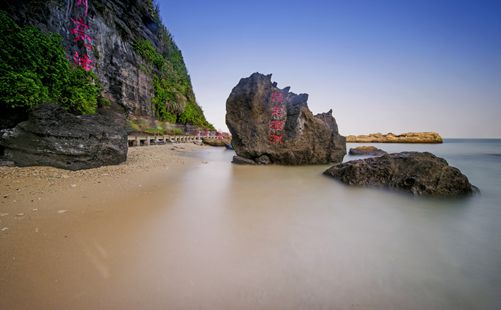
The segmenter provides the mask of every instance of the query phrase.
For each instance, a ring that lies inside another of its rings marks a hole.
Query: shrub
[[[130,130],[130,131],[135,132],[140,132],[141,130],[139,125],[133,120],[129,120],[128,122],[128,126]]]
[[[177,47],[167,29],[163,27],[160,32],[161,42],[163,53],[161,53],[152,45],[150,41],[142,39],[135,42],[133,46],[137,53],[149,63],[151,71],[146,68],[140,69],[144,72],[153,72],[153,76],[154,96],[152,102],[156,117],[160,120],[175,123],[190,124],[212,129],[214,128],[205,118],[201,109],[196,103],[190,80],[181,52]]]
[[[97,77],[91,72],[87,72],[81,68],[73,66],[66,57],[62,43],[62,37],[54,33],[44,33],[32,26],[19,27],[5,12],[0,11],[0,103],[11,109],[18,108],[23,108],[28,111],[39,104],[49,102],[59,104],[72,112],[84,114],[91,114],[96,112],[97,98],[100,92],[99,86],[95,82]]]

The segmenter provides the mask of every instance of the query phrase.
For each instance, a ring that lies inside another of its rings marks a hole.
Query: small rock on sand
[[[58,214],[62,214],[67,212],[67,210],[58,210],[57,212]]]

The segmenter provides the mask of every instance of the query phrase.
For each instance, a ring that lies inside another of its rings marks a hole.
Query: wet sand
[[[120,165],[77,171],[70,171],[49,167],[0,167],[0,297],[2,309],[70,309],[85,308],[92,304],[98,306],[95,300],[89,304],[74,303],[76,299],[85,299],[86,289],[111,277],[109,268],[111,259],[104,247],[94,240],[105,230],[114,237],[112,244],[118,240],[122,231],[124,236],[132,235],[136,226],[141,226],[141,219],[155,208],[155,196],[166,191],[188,167],[207,163],[185,154],[207,147],[191,144],[168,145],[130,148],[127,162]],[[82,287],[70,287],[80,283]]]

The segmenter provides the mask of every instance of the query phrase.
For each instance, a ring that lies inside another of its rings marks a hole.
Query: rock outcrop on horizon
[[[438,133],[434,132],[411,132],[407,133],[397,134],[390,133],[386,134],[376,133],[365,135],[350,135],[346,136],[346,141],[352,143],[421,143],[430,144],[443,143],[443,139]]]
[[[447,197],[462,196],[474,193],[477,189],[471,184],[466,176],[458,169],[449,165],[446,160],[427,152],[404,152],[400,153],[389,154],[378,157],[356,160],[338,164],[325,171],[324,174],[335,178],[346,184],[351,185],[385,188],[406,191],[415,195],[424,196]]]
[[[289,87],[280,90],[271,80],[271,75],[265,75],[258,73],[254,73],[250,77],[241,79],[237,86],[233,89],[226,103],[226,123],[232,135],[232,145],[238,157],[236,161],[243,163],[242,157],[260,164],[266,164],[270,163],[290,165],[313,164],[324,164],[334,162],[341,162],[346,152],[345,138],[339,134],[338,127],[331,111],[315,115],[309,110],[307,103],[308,95],[289,92]]]
[[[128,143],[125,127],[118,115],[87,115],[77,116],[66,111],[58,105],[40,105],[33,110],[28,120],[20,123],[14,128],[0,131],[0,148],[3,153],[3,160],[14,162],[17,166],[52,166],[65,169],[76,170],[123,163],[127,158]]]
[[[358,147],[350,148],[349,153],[351,155],[364,155],[375,156],[379,156],[387,154],[387,152],[373,146],[360,146]]]

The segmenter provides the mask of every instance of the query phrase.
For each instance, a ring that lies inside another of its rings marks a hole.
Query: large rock
[[[374,133],[367,135],[348,135],[346,138],[347,142],[356,143],[422,143],[431,144],[442,143],[443,141],[442,137],[438,133],[434,132],[409,132],[407,133],[398,134],[388,133],[389,134]]]
[[[384,156],[351,161],[344,163],[338,164],[325,171],[324,174],[331,176],[349,185],[354,185],[378,187],[403,190],[418,195],[447,197],[464,195],[472,193],[477,189],[471,185],[467,177],[461,173],[459,169],[448,165],[447,161],[432,154],[427,152],[422,153],[418,152],[404,152],[400,153],[388,154]]]
[[[73,170],[91,168],[106,165],[118,164],[126,160],[128,147],[126,130],[122,119],[117,115],[111,113],[107,115],[93,115],[77,116],[69,113],[59,106],[55,105],[41,105],[33,110],[28,120],[20,123],[14,128],[0,131],[0,145],[3,150],[5,160],[11,161],[20,166],[44,165]]]
[[[232,145],[238,156],[257,161],[261,156],[265,155],[271,163],[294,165],[305,164],[323,164],[333,162],[341,162],[346,152],[345,138],[339,134],[337,125],[331,111],[313,116],[307,105],[308,94],[297,95],[288,91],[289,87],[281,89],[271,82],[271,75],[266,75],[255,73],[249,77],[241,79],[237,86],[233,89],[226,103],[226,123],[232,135]],[[259,163],[267,162],[259,159]]]

